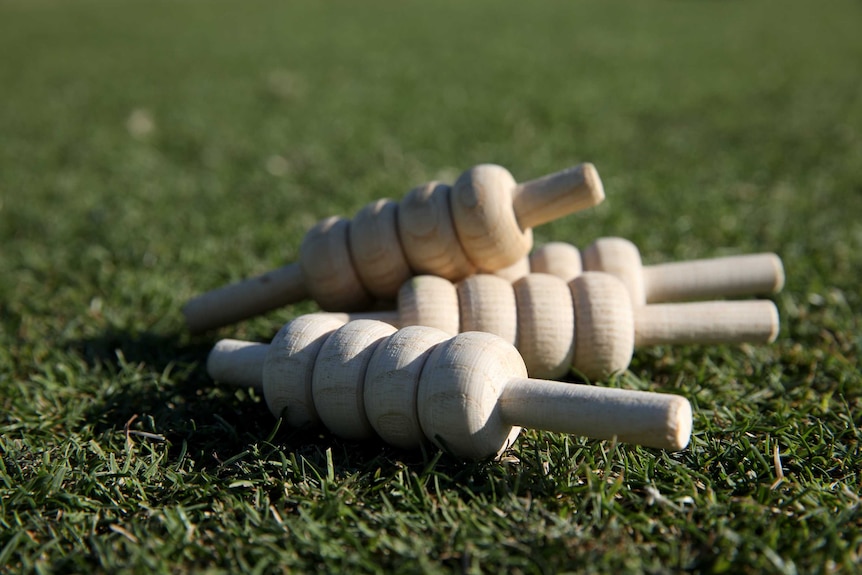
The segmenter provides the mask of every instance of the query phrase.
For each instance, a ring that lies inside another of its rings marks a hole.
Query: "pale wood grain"
[[[629,240],[615,237],[599,238],[585,249],[582,254],[585,270],[606,272],[616,276],[625,284],[635,305],[728,297],[774,294],[781,290],[785,280],[782,260],[775,253],[761,253],[692,260],[644,266],[638,248]]]
[[[513,345],[518,341],[518,309],[512,284],[504,279],[494,275],[478,274],[457,283],[458,310],[460,319],[460,332],[477,331],[493,333]]]
[[[335,216],[321,221],[306,234],[300,247],[299,269],[288,267],[276,274],[268,274],[208,292],[189,301],[183,309],[188,329],[198,332],[228,324],[303,299],[307,294],[326,311],[349,311],[367,308],[373,299],[393,300],[400,285],[410,274],[435,274],[457,282],[478,270],[491,272],[511,266],[526,257],[532,245],[531,226],[558,218],[601,202],[605,198],[601,182],[592,164],[586,164],[518,185],[511,174],[500,166],[485,164],[466,170],[451,187],[434,182],[414,188],[399,204],[386,199],[369,204],[351,221]]]
[[[426,441],[418,419],[417,398],[420,376],[433,347],[452,336],[444,332],[427,326],[411,326],[400,330],[378,345],[369,363],[365,378],[364,395],[367,417],[372,427],[384,441],[400,448],[416,448]]]
[[[368,320],[354,321],[332,330],[336,319],[315,313],[285,325],[273,345],[249,344],[232,340],[219,342],[211,351],[208,366],[211,377],[223,382],[243,385],[264,377],[263,389],[269,404],[279,403],[268,398],[281,387],[304,387],[310,376],[311,395],[319,421],[335,434],[350,439],[364,439],[376,432],[385,440],[402,447],[416,447],[427,440],[459,457],[481,459],[498,455],[514,442],[522,426],[605,439],[612,438],[658,448],[682,449],[688,444],[692,417],[689,402],[680,396],[579,385],[527,378],[526,366],[515,348],[496,335],[471,331],[451,338],[441,331],[419,326],[396,332],[390,325]],[[263,370],[270,354],[279,355],[282,369]],[[301,340],[309,342],[309,349],[301,347]],[[294,362],[289,354],[303,356]],[[286,370],[292,364],[300,373]],[[288,404],[278,414],[292,410]]]
[[[276,417],[282,416],[288,425],[299,428],[319,424],[320,419],[315,407],[312,392],[312,378],[313,368],[321,348],[331,333],[346,323],[342,318],[301,316],[282,328],[273,339],[262,367],[262,371],[265,399],[270,410]]]
[[[532,377],[558,378],[573,369],[590,380],[601,380],[627,369],[635,347],[670,344],[681,345],[695,344],[744,343],[764,344],[775,340],[779,330],[779,315],[774,303],[768,300],[697,302],[633,305],[628,288],[616,277],[605,272],[586,271],[568,282],[551,274],[529,274],[514,284],[494,275],[477,274],[455,285],[437,276],[417,276],[405,283],[400,294],[397,312],[369,312],[340,315],[344,319],[370,318],[388,322],[395,326],[428,325],[452,334],[467,331],[483,331],[492,333],[517,346],[523,356]]]
[[[371,437],[375,433],[366,415],[363,387],[368,364],[376,347],[383,339],[397,330],[391,325],[371,320],[358,320],[346,324],[332,333],[325,341],[317,356],[312,375],[312,392],[314,403],[321,421],[330,431],[344,438],[357,440]]]
[[[568,372],[573,364],[576,334],[574,305],[571,292],[565,280],[549,274],[532,273],[513,284],[517,309],[518,337],[516,346],[524,359],[529,375],[536,378],[557,378]]]
[[[530,273],[543,273],[556,276],[568,282],[575,278],[583,272],[583,264],[580,250],[573,245],[563,242],[550,242],[535,249],[528,257]]]
[[[381,199],[367,205],[354,216],[349,225],[349,245],[352,262],[364,288],[376,299],[389,299],[412,274],[399,237],[397,220],[398,212],[398,204],[391,200]]]
[[[451,215],[450,202],[451,187],[437,182],[432,182],[412,189],[399,203],[398,218],[399,233],[406,259],[415,274],[432,274],[456,281],[475,273],[476,267],[471,263],[460,244]]]

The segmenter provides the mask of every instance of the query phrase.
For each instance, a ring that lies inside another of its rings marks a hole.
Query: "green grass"
[[[854,571],[862,558],[860,321],[862,261],[862,41],[859,3],[580,2],[362,3],[38,1],[0,0],[0,494],[0,568],[12,572],[332,572],[336,571],[809,573]],[[377,196],[400,197],[412,186],[436,177],[448,180],[476,162],[497,162],[524,180],[583,161],[595,162],[607,186],[604,205],[535,230],[538,241],[567,240],[582,246],[605,234],[635,240],[647,263],[771,250],[783,257],[788,284],[775,299],[782,317],[781,335],[774,345],[639,349],[629,372],[604,384],[683,394],[695,406],[695,432],[689,449],[675,453],[527,431],[504,462],[462,463],[434,452],[404,453],[374,442],[361,445],[277,426],[257,394],[213,385],[201,363],[219,335],[266,341],[281,322],[315,308],[304,303],[204,337],[185,334],[179,309],[190,296],[295,259],[303,232],[329,214],[351,215]]]

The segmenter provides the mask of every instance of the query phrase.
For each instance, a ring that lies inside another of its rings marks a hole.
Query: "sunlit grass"
[[[0,541],[0,564],[12,572],[356,571],[557,572],[853,572],[862,552],[859,353],[862,262],[862,107],[860,6],[840,1],[817,11],[807,4],[674,2],[400,3],[61,2],[0,1]],[[528,431],[502,462],[461,463],[431,451],[406,454],[374,442],[359,445],[278,425],[254,392],[217,387],[201,365],[216,336],[268,340],[281,322],[315,307],[303,303],[205,337],[184,333],[179,307],[195,294],[295,259],[302,233],[327,214],[352,215],[375,197],[397,197],[430,178],[449,180],[474,163],[499,162],[524,180],[583,161],[596,163],[608,194],[603,206],[536,229],[537,241],[564,240],[582,246],[605,234],[635,240],[646,263],[771,250],[783,257],[788,285],[775,298],[783,320],[780,338],[770,346],[642,349],[636,353],[629,373],[604,384],[680,393],[695,406],[695,432],[689,449],[674,453]]]

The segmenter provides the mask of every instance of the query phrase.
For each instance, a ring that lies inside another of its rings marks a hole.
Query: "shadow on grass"
[[[192,459],[196,470],[217,473],[247,458],[301,458],[324,472],[330,465],[334,473],[341,476],[377,470],[385,474],[407,469],[418,473],[432,465],[458,483],[467,477],[480,481],[487,463],[465,463],[429,447],[421,450],[405,451],[388,446],[378,439],[359,442],[342,440],[321,429],[293,429],[281,424],[269,411],[258,391],[214,383],[206,372],[205,362],[213,341],[196,339],[186,341],[179,336],[109,330],[98,337],[74,341],[69,344],[95,373],[102,373],[102,380],[110,380],[86,414],[95,434],[109,437],[118,442],[125,441],[127,430],[135,442],[154,441],[168,445],[169,460]]]
[[[233,444],[241,442],[240,437],[266,434],[269,430],[260,411],[266,408],[245,390],[219,387],[208,376],[205,369],[206,356],[212,344],[207,341],[183,342],[179,336],[109,330],[98,337],[71,342],[71,347],[78,352],[91,369],[111,382],[102,387],[98,400],[88,412],[88,421],[92,423],[97,434],[128,429],[159,435],[173,446],[194,440],[227,449]]]

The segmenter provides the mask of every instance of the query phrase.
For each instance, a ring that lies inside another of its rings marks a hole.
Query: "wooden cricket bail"
[[[371,320],[358,320],[331,330],[338,322],[319,313],[290,322],[271,345],[223,340],[214,347],[208,359],[208,372],[215,379],[236,385],[257,385],[269,358],[299,353],[298,372],[284,379],[286,372],[271,369],[263,393],[273,393],[281,385],[304,391],[310,373],[313,402],[321,421],[332,433],[348,439],[364,439],[376,431],[387,441],[403,447],[414,446],[427,439],[457,456],[481,459],[498,454],[515,440],[521,426],[606,439],[612,437],[652,447],[680,449],[686,445],[691,427],[691,412],[686,400],[678,396],[571,384],[526,378],[526,366],[515,348],[496,335],[471,331],[447,340],[447,334],[427,327],[413,327],[396,332],[391,326]]]
[[[603,272],[586,272],[568,283],[550,274],[533,273],[512,284],[497,276],[478,274],[456,284],[435,276],[417,276],[402,286],[397,311],[344,314],[344,319],[374,319],[402,327],[410,325],[430,325],[453,335],[466,331],[482,331],[495,334],[519,348],[531,377],[556,378],[564,375],[573,368],[591,380],[603,379],[628,367],[634,348],[653,345],[752,343],[763,344],[773,342],[779,331],[778,311],[773,302],[766,300],[690,302],[633,306],[628,291],[618,278]]]
[[[481,165],[465,172],[453,188],[434,182],[415,188],[398,204],[390,200],[382,200],[366,205],[352,221],[337,217],[325,218],[307,232],[301,244],[299,262],[260,276],[218,288],[193,299],[183,307],[187,325],[195,333],[229,324],[312,296],[324,311],[354,311],[368,307],[374,298],[389,300],[396,296],[398,285],[412,273],[431,273],[456,281],[478,270],[490,272],[510,266],[526,256],[533,242],[530,227],[597,204],[604,198],[603,188],[592,164],[582,165],[520,184],[501,166]]]

